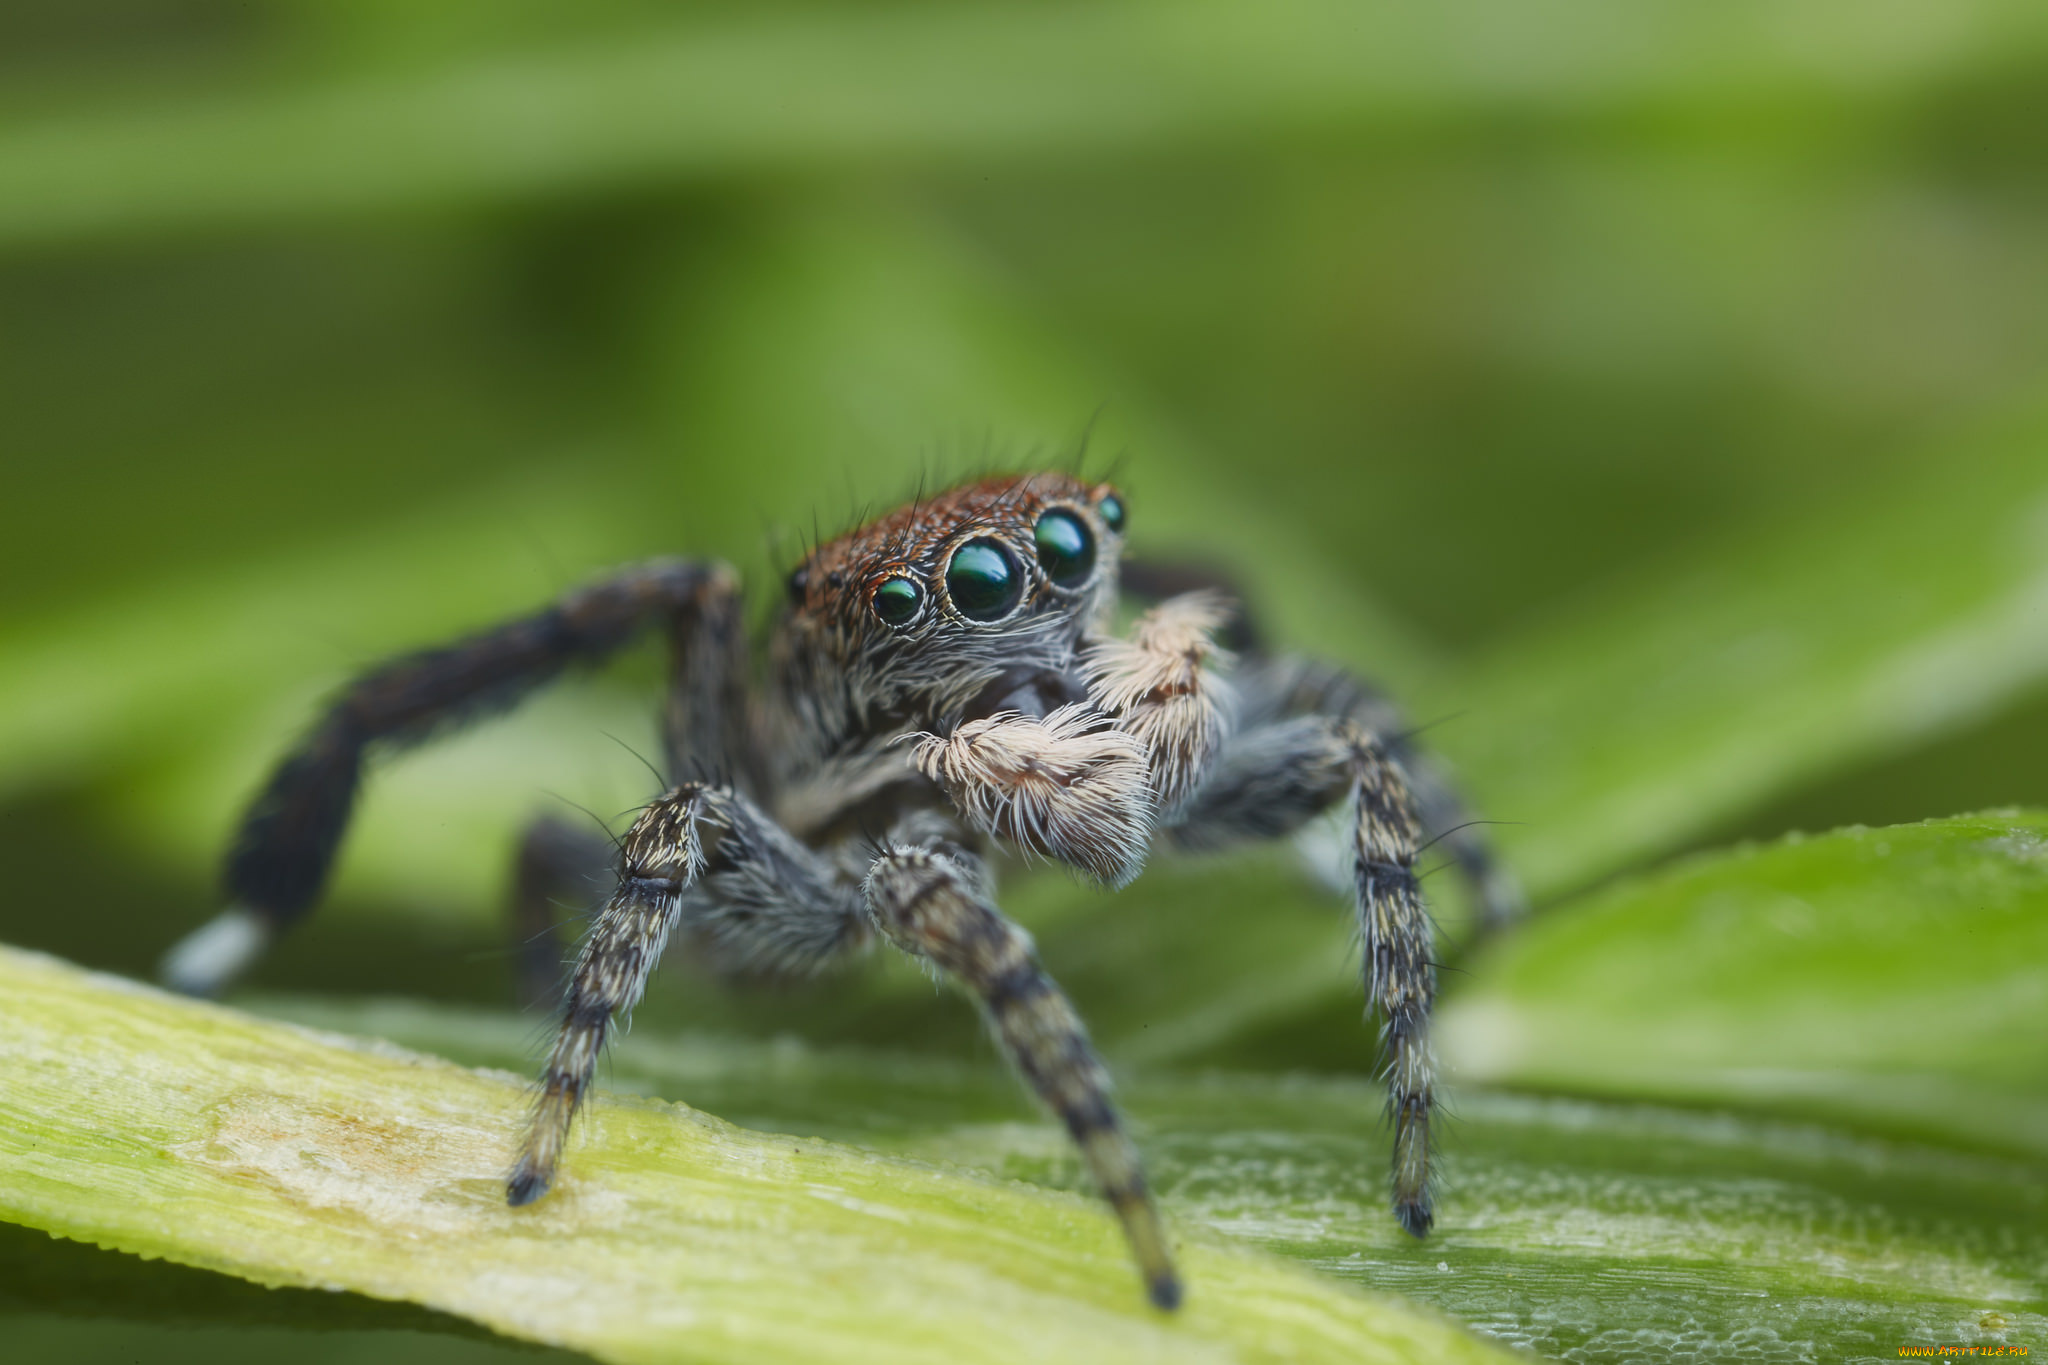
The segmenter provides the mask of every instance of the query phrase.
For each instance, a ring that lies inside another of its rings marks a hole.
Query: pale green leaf
[[[1437,1228],[1421,1243],[1399,1231],[1386,1209],[1383,1095],[1371,1081],[1218,1075],[1196,1079],[1139,1072],[1122,1089],[1151,1172],[1173,1217],[1305,1261],[1326,1275],[1429,1302],[1503,1342],[1555,1358],[1604,1363],[1653,1358],[1832,1359],[1888,1356],[1901,1344],[2028,1342],[2048,1327],[2048,1182],[2040,1165],[1725,1113],[1460,1090],[1449,1098]],[[830,1138],[1036,1183],[1082,1188],[1085,1178],[1061,1129],[1035,1115],[999,1062],[957,1063],[853,1049],[655,1034],[643,1027],[613,1050],[614,1084],[705,1105],[754,1127]],[[476,1063],[530,1066],[529,1030],[514,1017],[401,1002],[342,1002],[301,997],[264,999],[260,1008],[319,1025],[386,1036]]]
[[[1441,1016],[1440,1039],[1457,1073],[1468,1080],[1559,1092],[1725,1104],[1837,1119],[1861,1127],[2048,1160],[2048,813],[2001,811],[1905,826],[1850,830],[1695,857],[1671,869],[1627,882],[1546,917],[1470,962],[1469,987],[1455,994]]]
[[[590,1105],[557,1190],[529,1210],[505,1207],[502,1182],[526,1102],[522,1080],[254,1020],[10,950],[0,953],[0,1057],[10,1081],[0,1096],[0,1216],[64,1236],[278,1284],[338,1288],[455,1311],[508,1335],[572,1346],[612,1361],[1017,1360],[1488,1360],[1494,1352],[1450,1325],[1256,1256],[1188,1237],[1179,1250],[1192,1292],[1182,1313],[1165,1316],[1146,1306],[1113,1221],[1095,1200],[958,1175],[821,1141],[748,1132],[689,1108],[607,1098]]]

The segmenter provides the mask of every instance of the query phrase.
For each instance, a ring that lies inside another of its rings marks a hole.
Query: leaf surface
[[[1434,1304],[1496,1340],[1550,1357],[1603,1363],[1682,1355],[1775,1359],[1880,1357],[1905,1344],[2026,1342],[2048,1327],[2048,1177],[2040,1163],[1860,1135],[1812,1123],[1667,1108],[1636,1100],[1594,1101],[1459,1089],[1447,1104],[1438,1225],[1424,1242],[1402,1234],[1386,1211],[1384,1096],[1367,1080],[1219,1074],[1196,1078],[1141,1070],[1122,1091],[1161,1196],[1175,1218],[1307,1263],[1325,1275]],[[1034,1113],[999,1064],[640,1030],[613,1051],[614,1083],[648,1093],[689,1098],[758,1128],[812,1135],[1036,1183],[1078,1188],[1085,1179],[1060,1130]],[[528,1065],[524,1028],[509,1016],[396,1002],[352,1002],[268,997],[259,1007],[315,1023],[392,1037],[477,1063]]]
[[[1470,983],[1444,1009],[1439,1036],[1462,1076],[1472,1081],[1564,1092],[1658,1098],[1827,1117],[1863,1128],[2048,1160],[2048,814],[2000,811],[1904,826],[1846,830],[1696,857],[1663,872],[1627,881],[1543,920],[1472,961]]]
[[[1145,1306],[1113,1222],[1094,1200],[957,1175],[812,1139],[752,1133],[693,1110],[623,1097],[593,1103],[559,1188],[532,1209],[507,1209],[501,1185],[526,1101],[520,1079],[264,1022],[10,950],[0,952],[0,1055],[11,1079],[0,1101],[0,1216],[68,1237],[278,1284],[345,1289],[454,1311],[509,1335],[576,1347],[608,1361],[957,1360],[1488,1360],[1497,1353],[1455,1327],[1385,1300],[1372,1300],[1254,1254],[1189,1239],[1181,1252],[1193,1293],[1181,1315],[1159,1315]]]

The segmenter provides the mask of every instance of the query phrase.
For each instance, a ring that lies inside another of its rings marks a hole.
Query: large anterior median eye
[[[1008,549],[991,539],[976,539],[961,546],[954,552],[945,574],[946,589],[956,609],[969,619],[981,621],[997,620],[1008,614],[1021,599],[1024,583],[1023,574]]]
[[[923,588],[916,580],[906,577],[892,577],[879,584],[872,595],[872,606],[878,617],[891,626],[902,626],[918,616],[925,593]]]
[[[1053,508],[1041,515],[1036,524],[1034,534],[1038,560],[1051,581],[1062,588],[1078,587],[1087,580],[1095,565],[1096,551],[1093,535],[1077,514],[1065,509]]]

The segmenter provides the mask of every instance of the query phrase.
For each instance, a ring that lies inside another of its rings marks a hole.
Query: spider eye
[[[786,590],[791,606],[801,606],[805,599],[809,577],[809,566],[800,566],[789,575],[786,581]]]
[[[993,621],[1008,615],[1022,597],[1023,575],[1008,549],[993,539],[977,539],[961,546],[954,552],[945,574],[946,589],[955,607],[970,620]]]
[[[913,579],[899,576],[885,580],[873,591],[872,607],[878,617],[891,627],[901,627],[918,616],[925,594],[923,587]]]
[[[1052,582],[1061,588],[1074,588],[1086,581],[1095,566],[1096,550],[1093,536],[1082,520],[1071,511],[1055,508],[1045,512],[1037,521],[1034,532],[1038,560]]]
[[[1104,522],[1112,531],[1121,534],[1126,520],[1126,509],[1121,499],[1113,493],[1104,495],[1098,504],[1097,509]]]

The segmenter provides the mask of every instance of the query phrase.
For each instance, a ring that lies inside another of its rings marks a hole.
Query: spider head
[[[1043,712],[1080,695],[1076,664],[1080,641],[1113,605],[1125,514],[1122,496],[1113,488],[1056,472],[979,480],[903,507],[820,547],[788,577],[789,610],[776,643],[776,667],[785,697],[829,706],[854,727],[871,730],[893,722],[948,729],[962,719],[1005,709]]]

